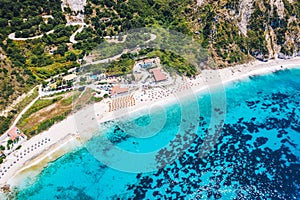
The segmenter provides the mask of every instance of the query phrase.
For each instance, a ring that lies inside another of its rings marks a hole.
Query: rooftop
[[[115,86],[112,88],[111,95],[119,94],[128,92],[130,90],[127,88],[122,88],[118,85],[116,86]]]
[[[168,78],[165,76],[166,75],[162,73],[160,69],[156,68],[149,71],[152,72],[154,76],[155,81],[158,82],[166,80]]]
[[[8,135],[12,141],[13,140],[14,140],[18,137],[19,137],[20,132],[18,128],[17,127],[13,127],[10,131],[9,129]]]

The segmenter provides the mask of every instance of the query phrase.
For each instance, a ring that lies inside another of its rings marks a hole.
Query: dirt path
[[[39,95],[30,103],[22,110],[14,121],[9,130],[14,127],[15,127],[18,122],[21,118],[24,113],[40,98],[40,91],[39,93]],[[41,85],[37,86],[39,87],[39,92],[41,89],[42,86]]]
[[[17,104],[18,104],[28,96],[32,94],[33,94],[33,93],[35,89],[35,87],[28,92],[29,93],[24,93],[24,94],[20,96],[15,100],[8,106],[7,107],[6,109],[0,112],[0,116],[7,116],[9,112],[13,110]]]

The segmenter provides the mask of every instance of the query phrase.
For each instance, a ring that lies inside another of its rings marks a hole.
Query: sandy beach
[[[140,91],[133,93],[133,95],[137,103],[134,107],[129,107],[111,112],[108,112],[108,107],[103,105],[103,102],[95,104],[94,107],[97,122],[100,123],[113,120],[117,117],[120,118],[133,115],[135,112],[137,116],[141,113],[145,114],[145,110],[149,112],[152,107],[160,106],[174,103],[179,102],[181,97],[210,91],[209,89],[217,88],[221,85],[225,85],[231,82],[242,80],[250,76],[268,74],[280,70],[295,68],[300,68],[300,56],[289,60],[274,60],[267,62],[256,61],[249,63],[217,70],[203,70],[201,74],[194,79],[188,79],[184,81],[179,81],[178,86],[171,87],[167,89],[151,89],[146,92]]]
[[[56,124],[46,131],[38,135],[23,143],[21,148],[8,156],[4,162],[0,166],[0,187],[8,184],[11,186],[22,184],[22,180],[29,175],[32,176],[36,175],[50,162],[80,146],[91,137],[95,130],[96,126],[103,122],[113,120],[119,117],[125,117],[135,113],[139,114],[144,113],[152,107],[159,106],[176,102],[178,98],[176,88],[165,88],[151,89],[148,91],[136,91],[132,94],[135,100],[134,105],[127,108],[109,112],[108,100],[98,103],[79,111],[79,115],[72,115],[61,122]],[[193,79],[188,79],[183,82],[186,84],[179,83],[177,89],[182,91],[189,90],[186,94],[194,94],[205,91],[210,87],[215,87],[246,78],[250,76],[265,74],[285,69],[300,67],[300,57],[287,60],[272,60],[266,63],[257,61],[245,64],[218,70],[203,70],[200,75]],[[94,122],[91,126],[86,126],[91,120]]]

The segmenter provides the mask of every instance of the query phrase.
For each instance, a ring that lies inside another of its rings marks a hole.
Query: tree
[[[8,22],[8,20],[6,19],[0,18],[0,27],[6,27]]]
[[[33,48],[32,52],[36,55],[42,55],[44,53],[44,49],[42,45],[40,45],[36,46],[35,48]]]
[[[10,118],[2,116],[0,116],[0,134],[3,134],[9,127],[10,122]]]
[[[47,32],[53,29],[53,25],[48,23],[49,24],[44,24],[44,23],[40,25],[40,30],[43,32]]]
[[[68,87],[72,87],[73,83],[70,81],[68,81],[67,84]]]
[[[46,87],[48,83],[46,81],[42,81],[42,87],[45,88]]]
[[[72,52],[67,56],[67,60],[72,61],[76,61],[77,59],[77,57],[75,53]]]
[[[64,44],[60,44],[55,52],[55,54],[60,54],[58,55],[64,56],[65,52],[68,50],[68,46],[67,45],[63,43]]]
[[[72,14],[72,9],[71,11],[70,7],[65,7],[64,10],[66,13],[71,14]]]
[[[13,18],[10,23],[12,26],[18,27],[19,26],[23,23],[22,19],[18,18]]]
[[[87,4],[85,7],[85,12],[84,10],[85,14],[90,15],[93,13],[93,10],[90,4]]]

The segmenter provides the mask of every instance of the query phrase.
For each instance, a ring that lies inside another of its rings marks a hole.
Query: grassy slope
[[[39,100],[24,114],[20,120],[17,125],[22,131],[29,136],[32,136],[50,127],[54,123],[58,121],[59,119],[63,119],[67,114],[71,112],[72,108],[72,103],[74,92],[70,92],[68,93],[62,94],[55,96],[51,97],[43,98]]]

